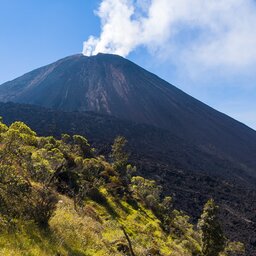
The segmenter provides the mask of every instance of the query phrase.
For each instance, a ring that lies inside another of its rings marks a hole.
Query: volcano
[[[186,121],[191,116],[195,121],[202,116],[205,116],[204,112],[206,107],[191,97],[185,94],[180,90],[131,62],[117,55],[103,54],[98,54],[97,56],[87,57],[80,54],[65,58],[47,66],[38,69],[10,82],[3,84],[0,88],[0,101],[9,101],[39,105],[44,107],[67,111],[92,111],[103,114],[107,114],[137,122],[150,124],[161,127],[170,128],[180,123],[180,115]]]
[[[247,175],[256,177],[256,132],[243,124],[217,111],[188,95],[172,85],[128,60],[119,56],[110,54],[99,54],[95,56],[88,57],[78,54],[60,60],[54,63],[28,73],[12,81],[0,85],[0,101],[31,104],[62,111],[76,111],[80,112],[89,111],[114,116],[121,119],[125,119],[137,123],[143,123],[167,130],[173,134],[204,149],[210,154],[218,155],[222,158],[234,162],[242,163],[243,169]]]
[[[128,140],[132,154],[130,159],[138,167],[138,171],[147,177],[157,179],[164,187],[167,194],[171,193],[178,208],[183,210],[197,219],[201,209],[206,200],[213,196],[220,206],[224,228],[231,239],[243,241],[248,249],[248,255],[256,255],[256,220],[255,213],[256,205],[255,201],[256,189],[256,132],[245,125],[195,99],[172,85],[128,60],[116,55],[104,54],[88,57],[78,54],[60,60],[54,63],[28,73],[14,80],[0,85],[0,114],[9,124],[17,120],[24,121],[41,135],[53,135],[59,138],[62,133],[79,134],[86,136],[93,145],[100,149],[100,154],[106,155],[114,138],[118,135],[124,135]]]

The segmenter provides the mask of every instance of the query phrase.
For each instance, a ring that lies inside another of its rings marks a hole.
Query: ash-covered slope
[[[98,54],[97,56],[87,57],[80,55],[76,55],[65,58],[47,66],[40,68],[12,81],[6,83],[0,86],[0,101],[6,102],[9,101],[39,105],[44,107],[67,111],[92,111],[105,114],[108,114],[142,123],[146,123],[164,128],[186,131],[186,126],[190,126],[189,130],[195,130],[198,126],[202,126],[202,122],[209,122],[212,127],[221,125],[221,123],[226,117],[217,112],[186,94],[153,74],[145,70],[133,63],[117,55],[103,54]]]
[[[209,107],[156,76],[124,58],[116,55],[104,54],[88,57],[79,54],[65,58],[47,66],[38,69],[0,86],[0,101],[6,102],[11,101],[21,103],[33,104],[64,111],[93,111],[98,113],[110,115],[140,123],[145,123],[169,130],[173,134],[202,148],[209,153],[231,161],[239,161],[247,169],[248,175],[256,176],[256,132],[231,118]]]
[[[190,114],[191,110],[191,105],[196,104],[194,100],[166,82],[129,61],[116,55],[99,54],[98,56],[87,57],[80,55],[71,56],[44,67],[31,72],[13,81],[3,84],[0,88],[0,100],[5,102],[9,101],[39,105],[65,111],[92,111],[124,118],[138,122],[152,124],[157,126],[170,128],[174,126],[173,123],[179,123],[180,114],[186,119]],[[193,114],[201,115],[197,111]]]

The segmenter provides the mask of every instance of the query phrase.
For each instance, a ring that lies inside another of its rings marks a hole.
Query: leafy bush
[[[27,209],[29,213],[30,218],[36,222],[40,227],[47,227],[50,219],[54,211],[55,211],[58,200],[58,196],[56,194],[52,189],[45,187],[34,187],[30,196],[31,196],[29,202],[29,208]]]

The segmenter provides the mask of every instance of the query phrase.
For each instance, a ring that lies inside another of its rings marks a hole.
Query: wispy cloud
[[[175,57],[178,63],[183,64],[193,72],[193,66],[201,70],[212,68],[240,70],[249,68],[256,64],[256,5],[254,0],[168,0],[103,0],[96,12],[101,21],[102,29],[100,36],[98,37],[91,36],[84,44],[83,53],[86,55],[93,55],[99,52],[118,54],[124,56],[128,56],[132,51],[141,46],[146,47],[153,56],[160,57]]]

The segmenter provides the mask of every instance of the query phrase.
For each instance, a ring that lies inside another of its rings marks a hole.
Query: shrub
[[[201,216],[198,223],[198,226],[201,233],[202,245],[202,251],[203,255],[208,256],[218,256],[220,252],[224,251],[225,243],[225,238],[218,219],[218,207],[215,203],[213,199],[210,199],[205,205]]]
[[[40,226],[42,227],[46,227],[48,226],[48,222],[57,206],[58,198],[56,194],[52,189],[45,187],[37,187],[32,190],[31,196],[31,200],[30,198],[28,208],[27,210],[30,217],[32,219]]]

